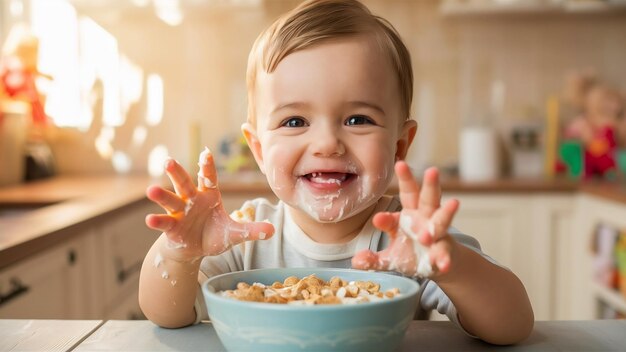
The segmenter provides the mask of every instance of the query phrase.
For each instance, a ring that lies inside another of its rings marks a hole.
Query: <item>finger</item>
[[[440,205],[441,191],[439,180],[439,173],[436,167],[431,167],[424,172],[424,176],[422,188],[419,198],[419,203],[418,207],[421,213],[428,217],[430,217]]]
[[[448,235],[448,228],[451,226],[453,218],[457,211],[459,207],[459,201],[455,199],[450,199],[441,207],[433,214],[428,225],[428,232],[429,236],[434,240],[432,241],[437,241],[443,237]]]
[[[165,166],[165,170],[172,183],[177,194],[185,199],[193,198],[195,196],[197,189],[188,173],[186,171],[180,164],[173,159],[169,158],[166,162]]]
[[[164,189],[159,186],[151,186],[147,189],[146,194],[148,198],[156,203],[164,209],[170,213],[174,213],[179,212],[184,210],[185,206],[185,202],[178,196],[174,193]]]
[[[370,250],[362,250],[354,255],[351,262],[353,268],[363,270],[379,270],[383,271],[388,270],[389,262],[382,259],[380,255]]]
[[[211,152],[207,146],[200,155],[198,164],[200,168],[198,174],[198,187],[202,190],[213,189],[217,187],[217,172],[215,168],[214,158]]]
[[[440,273],[445,273],[449,271],[451,264],[451,257],[450,250],[451,248],[450,243],[446,241],[441,241],[430,247],[429,253],[431,265],[434,268],[436,268],[436,271]]]
[[[145,222],[148,227],[162,232],[166,232],[170,230],[174,227],[176,223],[176,219],[169,215],[163,214],[150,214],[145,217]]]
[[[395,165],[395,170],[398,180],[400,201],[404,209],[416,209],[418,206],[418,201],[420,194],[420,189],[419,185],[412,174],[407,163],[403,161],[398,161]]]
[[[241,223],[230,220],[227,230],[229,234],[229,242],[231,245],[235,245],[245,241],[262,240],[268,239],[272,237],[274,233],[274,227],[271,223],[265,222],[257,222]]]
[[[396,237],[399,221],[399,213],[381,212],[373,216],[372,222],[375,227],[388,234],[392,239]]]

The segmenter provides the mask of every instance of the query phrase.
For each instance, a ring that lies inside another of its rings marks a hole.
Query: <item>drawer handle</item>
[[[132,276],[132,274],[140,270],[142,265],[142,261],[139,261],[126,268],[123,267],[123,263],[120,257],[115,257],[115,264],[117,268],[117,280],[119,284],[124,283],[128,278]]]
[[[14,277],[10,279],[11,287],[9,291],[5,294],[0,292],[0,306],[5,304],[14,299],[24,294],[29,291],[30,287],[25,285],[24,285],[18,278]]]

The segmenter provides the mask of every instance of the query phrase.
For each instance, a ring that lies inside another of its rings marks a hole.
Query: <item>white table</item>
[[[82,351],[225,351],[210,323],[205,323],[181,329],[162,329],[147,321],[108,321],[103,324],[99,321],[11,320],[0,320],[0,351],[50,350],[61,351],[67,350]],[[532,335],[520,345],[502,347],[490,345],[468,337],[450,322],[416,321],[411,323],[400,351],[527,351],[626,351],[626,320],[597,320],[593,321],[537,321]]]
[[[99,320],[0,320],[0,351],[68,351],[78,345],[82,340],[93,332],[102,325],[103,321]]]

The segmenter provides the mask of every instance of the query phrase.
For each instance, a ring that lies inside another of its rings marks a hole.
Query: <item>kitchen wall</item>
[[[504,105],[494,122],[500,128],[522,119],[541,120],[546,98],[561,91],[567,74],[574,70],[590,68],[622,89],[626,89],[626,11],[616,13],[556,14],[518,14],[467,16],[441,16],[438,0],[401,1],[365,0],[372,11],[386,18],[396,26],[412,53],[416,80],[414,115],[421,125],[411,159],[417,168],[428,164],[447,165],[458,161],[458,129],[471,119],[486,116],[493,82],[499,82],[505,91]],[[134,9],[128,6],[120,10],[99,6],[87,6],[88,1],[80,2],[78,12],[90,16],[117,38],[120,51],[147,73],[156,73],[164,79],[164,119],[159,125],[150,127],[144,145],[132,151],[133,170],[146,170],[149,151],[158,144],[164,144],[171,155],[191,167],[195,161],[198,145],[191,145],[193,126],[201,126],[200,144],[215,148],[225,133],[238,134],[246,112],[245,71],[248,51],[257,35],[281,13],[294,6],[298,1],[266,1],[258,5],[189,7],[182,24],[176,27],[168,26],[156,18],[152,11]],[[57,151],[63,161],[62,172],[107,171],[106,160],[99,169],[91,166],[76,154],[75,144],[89,145],[93,137],[83,133],[65,131],[56,139]],[[129,135],[146,113],[144,100],[129,111],[126,125],[116,128],[116,139]],[[130,148],[122,141],[118,141],[119,149]]]

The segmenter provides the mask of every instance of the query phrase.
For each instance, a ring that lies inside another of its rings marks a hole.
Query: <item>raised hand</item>
[[[166,161],[165,170],[173,185],[175,193],[158,186],[152,186],[147,189],[147,197],[163,208],[168,214],[149,214],[146,218],[146,224],[151,228],[164,232],[169,240],[163,255],[171,259],[184,260],[192,260],[205,256],[211,256],[220,254],[237,244],[246,241],[270,238],[274,232],[274,226],[265,222],[257,222],[241,223],[230,218],[223,207],[221,197],[217,184],[217,173],[215,169],[213,156],[207,148],[201,153],[199,161],[198,185],[196,186],[189,175],[179,163],[172,159]]]
[[[395,213],[385,212],[376,214],[373,219],[373,224],[391,237],[391,242],[388,248],[376,253],[369,250],[365,250],[358,253],[352,258],[352,266],[358,269],[395,270],[409,276],[430,276],[434,273],[446,273],[450,268],[453,256],[454,240],[447,232],[459,204],[457,200],[451,200],[440,206],[441,192],[437,168],[431,168],[425,171],[422,190],[413,177],[407,164],[403,161],[398,161],[395,166],[395,170],[399,183],[399,197],[404,210]]]

